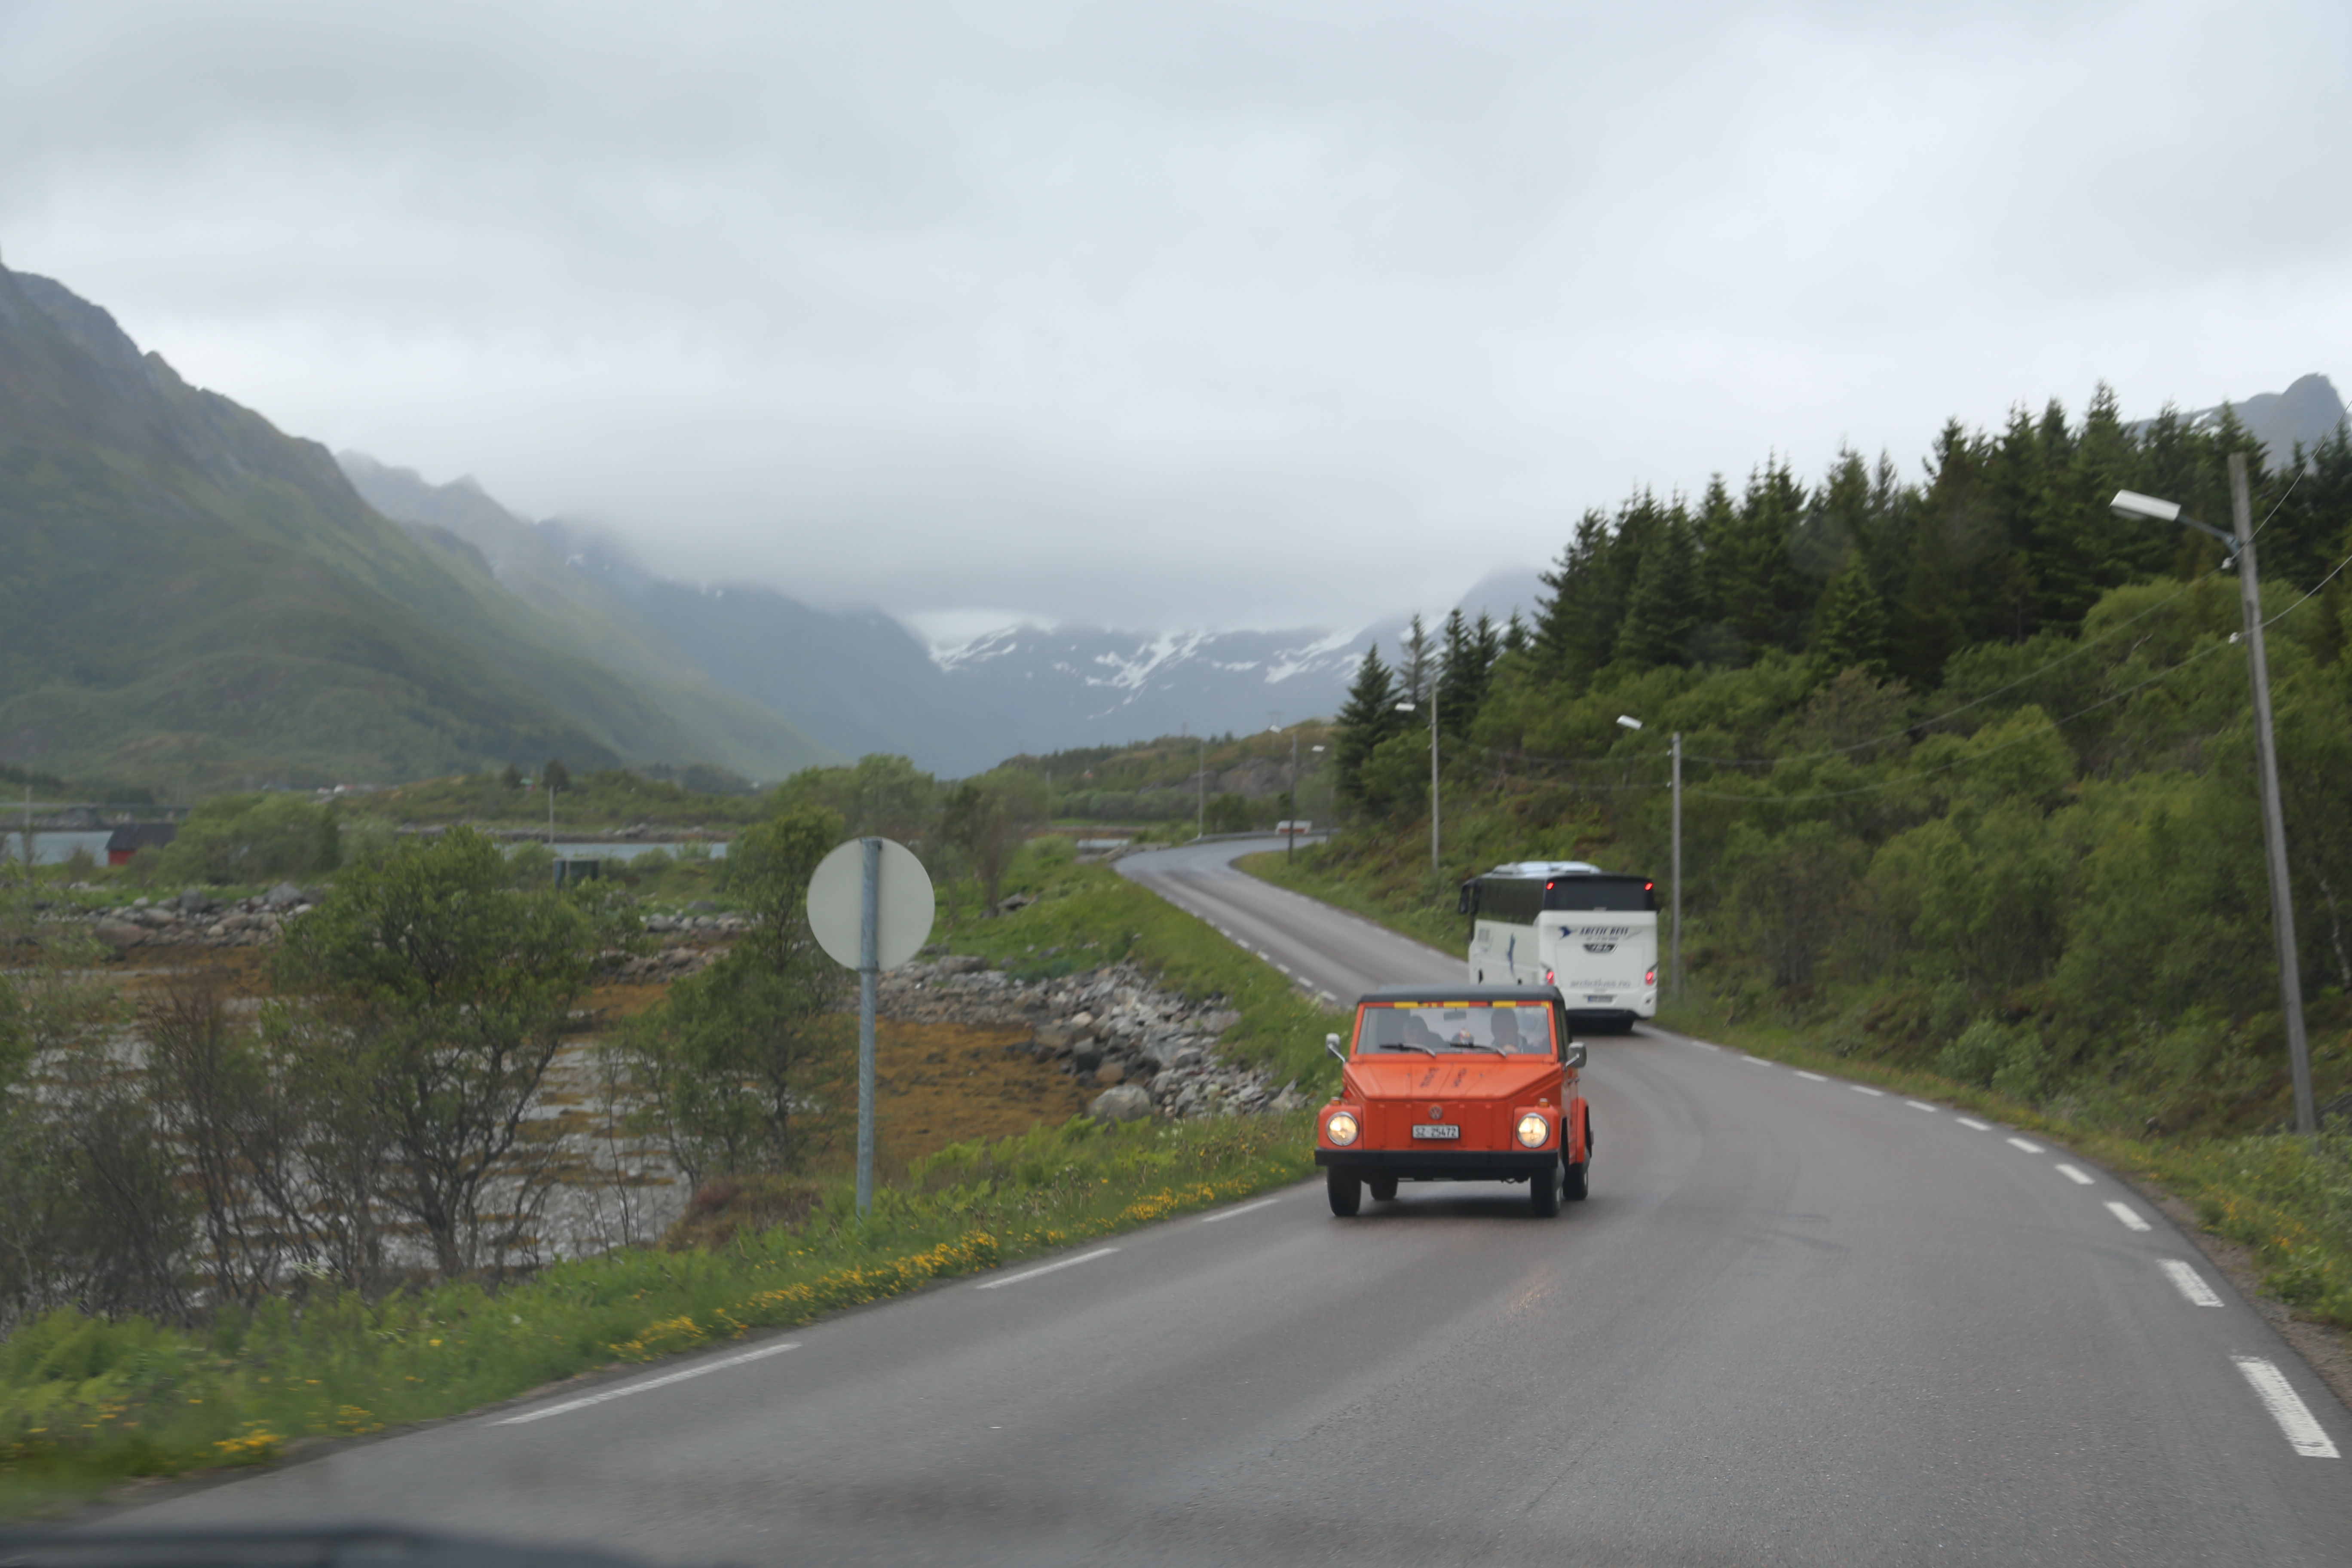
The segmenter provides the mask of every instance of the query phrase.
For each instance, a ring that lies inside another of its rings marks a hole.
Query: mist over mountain
[[[109,313],[51,279],[0,268],[0,521],[13,570],[0,576],[0,761],[180,788],[243,782],[299,784],[404,777],[562,757],[576,768],[637,761],[708,762],[774,773],[832,755],[765,710],[724,693],[681,662],[671,680],[642,679],[601,662],[578,626],[549,615],[500,584],[481,549],[450,527],[400,528],[365,502],[322,446],[283,434],[257,413],[184,382],[158,354],[143,354]]]

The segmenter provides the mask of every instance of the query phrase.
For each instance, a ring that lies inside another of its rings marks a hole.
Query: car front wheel
[[[1562,1199],[1565,1165],[1556,1158],[1545,1171],[1530,1177],[1530,1201],[1533,1213],[1539,1217],[1551,1217],[1559,1214]]]
[[[1327,1170],[1327,1185],[1331,1212],[1337,1216],[1349,1218],[1360,1213],[1362,1194],[1360,1180],[1353,1173],[1334,1168]]]

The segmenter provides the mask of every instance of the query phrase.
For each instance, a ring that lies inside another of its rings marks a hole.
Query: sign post
[[[828,956],[858,973],[860,988],[856,1200],[859,1215],[871,1213],[875,1142],[877,986],[879,973],[900,966],[915,955],[929,937],[936,912],[935,890],[922,865],[905,847],[886,838],[866,837],[842,844],[825,857],[810,878],[806,907],[813,933]]]

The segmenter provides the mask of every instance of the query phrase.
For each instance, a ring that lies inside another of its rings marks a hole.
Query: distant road
[[[2304,1452],[2352,1446],[2347,1411],[2166,1221],[2102,1171],[1999,1128],[1657,1032],[1593,1042],[1594,1196],[1551,1221],[1530,1218],[1519,1189],[1430,1185],[1339,1222],[1310,1184],[604,1384],[430,1428],[156,1504],[124,1521],[147,1527],[372,1518],[595,1545],[677,1563],[1019,1563],[2340,1564],[2352,1555],[2352,1466]],[[1458,976],[1461,962],[1256,882],[1223,866],[1246,842],[1130,857],[1120,870],[1214,920],[1316,991]]]

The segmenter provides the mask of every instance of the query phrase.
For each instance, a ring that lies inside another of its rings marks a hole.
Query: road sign
[[[931,881],[919,859],[902,845],[881,838],[875,962],[877,971],[893,970],[913,958],[929,938],[936,912],[936,899]],[[850,840],[828,854],[811,877],[806,907],[813,931],[826,953],[846,968],[860,969],[863,902],[863,840]]]
[[[835,961],[858,972],[860,981],[856,1205],[860,1215],[871,1212],[875,1151],[877,977],[879,971],[898,967],[915,955],[929,937],[936,910],[934,891],[927,872],[909,850],[891,840],[869,836],[840,845],[822,861],[812,876],[805,904],[812,929],[823,949]]]

